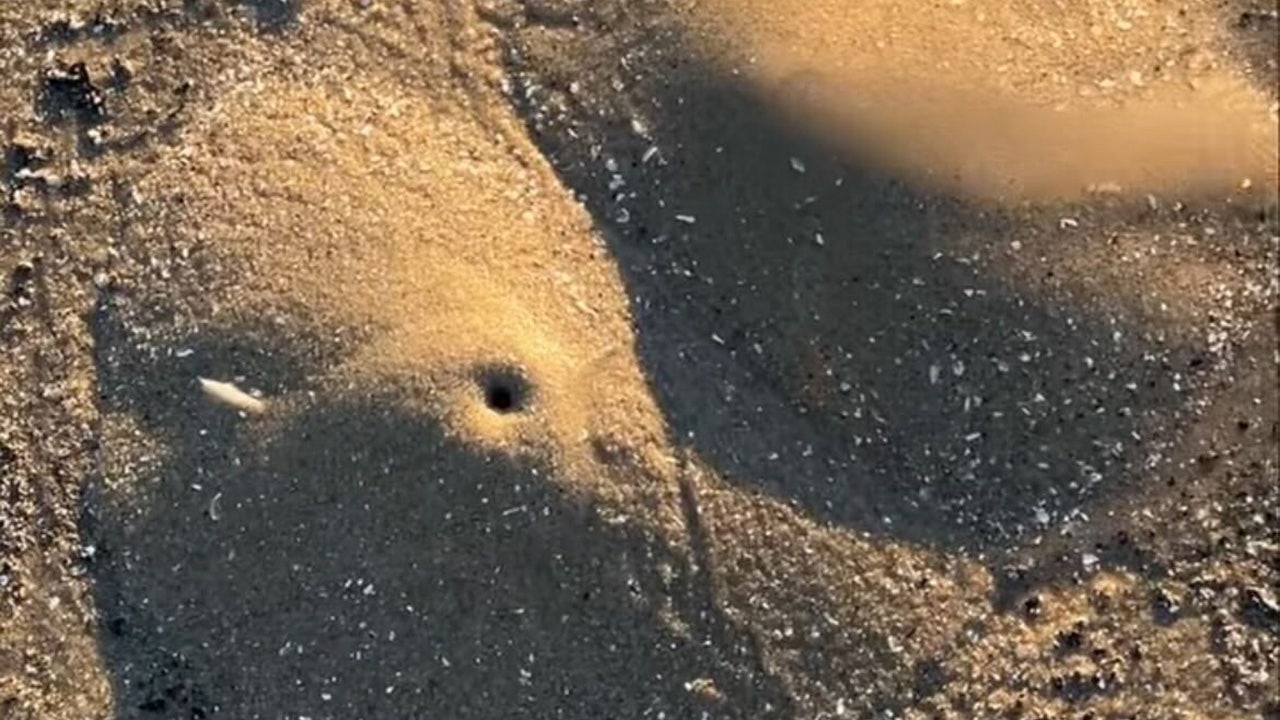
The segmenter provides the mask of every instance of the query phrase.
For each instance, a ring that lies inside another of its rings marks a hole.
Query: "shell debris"
[[[248,414],[260,414],[266,412],[267,406],[265,402],[241,390],[233,384],[200,377],[199,382],[202,390],[206,397],[216,402]]]

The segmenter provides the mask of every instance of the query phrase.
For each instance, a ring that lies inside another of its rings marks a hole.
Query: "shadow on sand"
[[[788,704],[762,672],[747,638],[725,641],[725,627],[684,561],[638,531],[602,522],[587,504],[561,495],[543,467],[485,455],[446,439],[430,420],[405,411],[391,398],[363,397],[276,408],[266,428],[208,404],[193,390],[192,377],[252,374],[271,393],[289,390],[305,397],[303,381],[336,356],[273,344],[263,328],[248,328],[194,343],[191,354],[146,353],[120,323],[113,303],[106,303],[95,318],[103,411],[132,419],[161,442],[165,457],[156,459],[147,488],[115,488],[110,470],[128,460],[111,456],[87,491],[83,532],[96,549],[91,564],[103,657],[113,676],[118,718],[390,717],[518,718],[689,717],[713,703],[718,717],[770,717]],[[689,691],[685,683],[702,678],[731,693],[733,707]]]
[[[1144,420],[1174,413],[1184,398],[1170,386],[1173,369],[1194,377],[1200,361],[1190,349],[1167,346],[1122,312],[1061,306],[1013,288],[987,271],[987,262],[1018,238],[1020,220],[915,189],[842,157],[777,119],[763,100],[677,47],[655,42],[642,73],[604,109],[536,57],[538,37],[514,34],[510,65],[525,120],[566,183],[584,197],[626,280],[642,362],[677,443],[692,449],[731,481],[772,495],[834,525],[965,553],[1013,551],[1040,530],[1038,517],[1061,523],[1071,511],[1134,488]],[[690,717],[717,701],[685,688],[693,678],[710,678],[737,706],[715,706],[715,717],[787,716],[787,699],[768,679],[748,639],[730,637],[681,558],[636,531],[600,522],[590,508],[558,494],[543,468],[478,453],[444,438],[433,423],[384,398],[362,397],[292,404],[262,433],[201,401],[190,384],[196,375],[259,377],[271,394],[305,394],[305,381],[333,363],[333,354],[273,345],[269,330],[247,327],[208,340],[187,358],[144,352],[107,303],[94,319],[102,411],[132,418],[165,447],[139,497],[118,497],[110,472],[90,483],[84,515],[105,660],[113,675],[119,718],[176,717]],[[588,57],[594,33],[565,42],[563,26],[554,37],[566,58]],[[610,66],[631,50],[604,49],[591,62]],[[611,74],[585,63],[568,69],[608,83]]]
[[[1015,287],[992,268],[1030,228],[1055,227],[1054,209],[996,212],[953,198],[926,193],[791,128],[776,103],[701,59],[670,28],[583,11],[572,24],[498,18],[510,37],[507,59],[515,105],[564,182],[582,197],[619,264],[631,298],[639,355],[677,443],[691,447],[732,481],[801,506],[815,518],[867,532],[974,554],[1012,550],[1101,497],[1133,491],[1145,454],[1138,438],[1149,420],[1170,418],[1185,400],[1172,381],[1176,371],[1191,383],[1203,364],[1191,349],[1162,340],[1121,304],[1067,304]],[[1145,209],[1112,207],[1119,223],[1142,217]],[[638,37],[613,37],[614,25],[642,27]],[[1100,550],[1105,558],[1137,564],[1131,553]]]

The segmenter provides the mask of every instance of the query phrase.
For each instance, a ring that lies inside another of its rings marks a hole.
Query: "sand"
[[[1223,46],[1222,24],[1213,5],[1176,8],[1160,2],[1106,3],[971,2],[904,3],[888,0],[849,11],[842,2],[808,3],[792,12],[779,13],[772,2],[732,2],[697,4],[695,27],[714,61],[739,75],[772,100],[776,110],[823,133],[853,156],[884,165],[922,185],[975,198],[1007,202],[1077,198],[1090,193],[1209,193],[1220,197],[1233,189],[1264,198],[1276,194],[1277,129],[1267,92],[1216,61],[1208,49]]]
[[[1277,649],[1276,128],[1275,62],[1258,33],[1276,34],[1274,9],[1209,4],[876,3],[852,13],[838,3],[583,2],[254,2],[3,9],[6,209],[1,264],[11,281],[0,313],[6,410],[0,423],[0,716],[20,718],[773,717],[1270,717],[1274,705]]]

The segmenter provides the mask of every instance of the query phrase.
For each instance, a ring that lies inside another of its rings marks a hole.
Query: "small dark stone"
[[[4,148],[2,168],[3,180],[6,184],[18,186],[24,183],[18,177],[18,172],[25,170],[37,170],[46,160],[37,148],[15,143]]]
[[[919,661],[915,664],[913,690],[915,698],[919,701],[930,697],[940,692],[946,684],[948,677],[945,667],[939,659],[927,659]]]
[[[1056,647],[1059,652],[1065,654],[1079,651],[1083,647],[1084,641],[1084,637],[1081,630],[1077,629],[1069,632],[1059,633],[1056,639]]]
[[[1280,632],[1280,606],[1274,598],[1270,597],[1261,589],[1250,587],[1245,590],[1241,603],[1240,616],[1246,623],[1256,628],[1269,630],[1273,632]]]
[[[1024,613],[1028,618],[1033,619],[1038,618],[1042,613],[1042,601],[1039,596],[1032,596],[1023,602],[1023,607]]]
[[[1196,461],[1201,471],[1207,472],[1212,470],[1218,463],[1220,456],[1217,452],[1206,452],[1197,456]]]
[[[113,60],[109,80],[109,87],[114,90],[121,91],[127,89],[133,78],[133,73],[129,67],[118,58]]]
[[[76,63],[65,70],[57,69],[46,72],[42,82],[37,108],[40,115],[47,121],[56,123],[70,120],[82,125],[94,125],[105,119],[105,107],[100,92],[93,84],[84,63]]]
[[[1081,703],[1100,693],[1102,678],[1098,675],[1085,675],[1077,671],[1063,676],[1056,676],[1050,681],[1054,694],[1069,703]]]
[[[1163,626],[1171,625],[1179,619],[1180,606],[1164,590],[1157,590],[1152,593],[1150,606],[1153,617],[1156,623]]]
[[[16,298],[27,294],[29,285],[35,274],[36,268],[34,263],[28,262],[20,262],[10,275],[9,292],[10,297]]]
[[[16,454],[7,446],[1,443],[0,444],[0,474],[2,474],[17,458]]]

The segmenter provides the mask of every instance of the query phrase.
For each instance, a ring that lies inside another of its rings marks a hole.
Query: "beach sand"
[[[1276,8],[1274,3],[1061,2],[795,3],[714,0],[421,2],[269,0],[0,7],[4,206],[0,266],[9,281],[0,308],[0,718],[1062,718],[1272,718],[1280,638],[1277,433]]]

